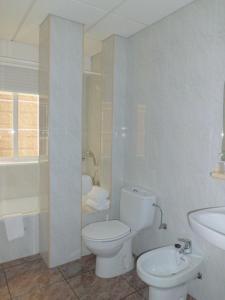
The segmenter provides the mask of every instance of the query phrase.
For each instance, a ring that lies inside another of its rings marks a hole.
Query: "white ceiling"
[[[85,31],[88,36],[93,39],[102,40],[113,34],[117,34],[122,36],[127,37],[150,25],[193,1],[194,0],[0,0],[0,39],[4,39],[38,45],[38,27],[49,13],[85,24]]]

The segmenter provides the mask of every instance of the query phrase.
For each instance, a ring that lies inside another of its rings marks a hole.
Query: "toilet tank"
[[[120,220],[126,224],[131,227],[132,230],[137,231],[152,226],[154,220],[155,210],[153,203],[156,203],[156,196],[150,191],[145,190],[141,188],[133,186],[127,186],[122,188],[121,192],[120,209]]]

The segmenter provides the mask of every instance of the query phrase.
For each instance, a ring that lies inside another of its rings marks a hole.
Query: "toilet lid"
[[[123,237],[127,235],[130,231],[130,227],[117,220],[112,220],[108,221],[100,222],[93,223],[88,225],[82,229],[82,236],[88,239],[102,241],[110,241],[118,239]]]

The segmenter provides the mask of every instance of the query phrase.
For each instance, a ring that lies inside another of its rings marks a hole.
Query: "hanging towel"
[[[95,201],[101,202],[103,200],[107,200],[109,196],[109,192],[101,187],[97,186],[93,186],[92,190],[88,193],[88,198],[89,198]]]
[[[15,239],[20,238],[24,236],[24,228],[23,215],[21,214],[15,214],[17,215],[12,215],[3,217],[3,220],[5,225],[7,237],[9,241],[11,241]]]
[[[82,195],[86,195],[87,194],[91,191],[93,186],[91,177],[87,175],[82,175]]]
[[[110,202],[109,200],[105,200],[104,202],[99,203],[89,198],[88,200],[87,198],[86,204],[92,208],[94,208],[96,210],[104,210],[109,209]]]

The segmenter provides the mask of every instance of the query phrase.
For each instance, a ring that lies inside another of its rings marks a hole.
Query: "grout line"
[[[148,286],[147,287],[141,288],[136,290],[137,294],[142,297],[143,297],[144,300],[145,300],[145,295],[144,297],[141,293],[142,290],[143,292],[146,288],[150,288]]]
[[[112,13],[121,6],[123,6],[121,5],[127,1],[129,0],[121,0],[119,3],[110,10],[108,11],[100,18],[94,23],[92,25],[88,26],[86,30],[84,31],[86,32],[90,31],[93,28],[104,19]]]
[[[72,291],[75,296],[79,299],[80,299],[79,295],[77,294],[75,290],[74,290],[70,284],[69,279],[75,278],[73,277],[71,278],[65,279],[65,281],[69,287]]]
[[[75,277],[76,277],[76,275],[70,278],[66,278],[64,274],[58,266],[57,268],[58,270],[62,276],[65,282],[72,291],[75,296],[79,299],[81,298],[77,295],[77,294],[73,289],[69,282],[69,279],[71,279]],[[79,271],[77,275],[81,273],[82,272],[80,272]]]
[[[125,300],[132,295],[138,294],[138,296],[140,296],[144,299],[142,300],[145,300],[144,297],[142,297],[143,296],[138,293],[137,293],[136,289],[135,291],[130,293],[120,300]]]
[[[24,258],[19,258],[14,261],[18,260],[18,263],[14,265],[5,266],[5,264],[10,263],[10,261],[2,264],[2,268],[5,272],[6,271],[9,269],[17,267],[25,264],[28,263],[40,261],[40,262],[43,261],[43,260],[37,257],[36,259],[32,260],[26,260],[26,257],[22,257]],[[33,256],[32,254],[31,258]],[[30,257],[29,255],[28,257]]]
[[[9,286],[8,281],[5,270],[3,268],[2,272],[3,271],[4,276],[7,288],[8,288],[9,295],[11,300],[13,299],[12,296]]]
[[[29,6],[28,7],[18,26],[14,34],[11,39],[11,41],[14,41],[16,38],[19,32],[26,20],[34,5],[36,1],[37,0],[33,0]]]

